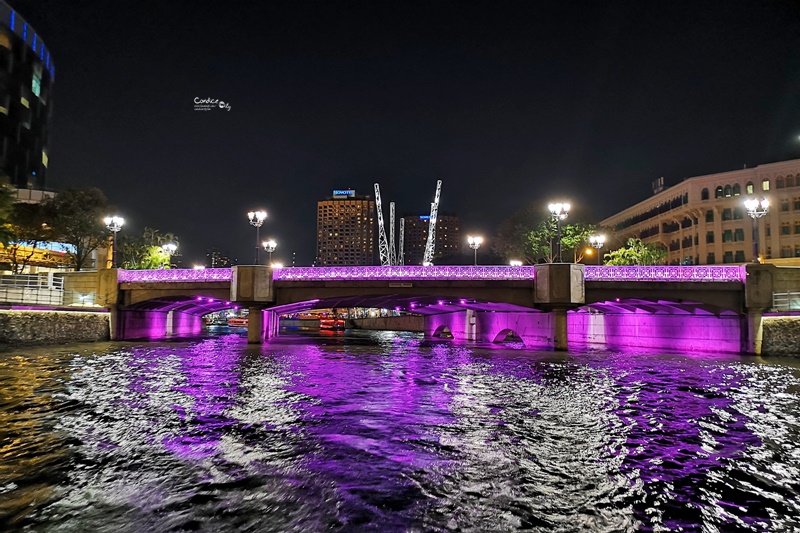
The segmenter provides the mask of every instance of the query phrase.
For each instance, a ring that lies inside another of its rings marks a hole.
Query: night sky
[[[99,186],[130,224],[122,231],[140,233],[146,225],[179,235],[185,266],[203,262],[208,248],[220,248],[244,264],[252,262],[256,237],[245,212],[262,207],[270,213],[260,235],[278,240],[274,259],[288,263],[296,250],[298,266],[312,264],[316,240],[316,203],[337,188],[355,188],[358,194],[372,194],[373,183],[380,183],[384,202],[395,201],[399,214],[427,214],[438,179],[444,180],[440,213],[460,215],[464,232],[492,236],[498,224],[515,210],[560,199],[573,202],[576,218],[593,223],[652,195],[651,182],[662,175],[669,186],[689,177],[800,157],[800,2],[730,0],[597,2],[535,1],[498,2],[373,0],[366,2],[151,0],[7,0],[36,29],[52,53],[56,67],[48,188]],[[214,98],[230,103],[231,110],[194,111],[194,98]]]

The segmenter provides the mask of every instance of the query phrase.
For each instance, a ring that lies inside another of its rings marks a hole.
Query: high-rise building
[[[754,220],[748,215],[744,202],[747,198],[768,199],[771,205],[766,215],[755,221],[761,259],[769,262],[784,263],[800,259],[800,160],[789,160],[738,170],[688,178],[670,188],[654,187],[656,192],[652,197],[600,222],[600,226],[610,227],[621,246],[629,237],[637,237],[647,243],[660,243],[667,249],[669,264],[706,264],[741,263],[753,260],[753,236]]]
[[[230,259],[227,251],[223,251],[215,249],[207,251],[205,267],[210,268],[230,268],[234,263]]]
[[[375,265],[375,202],[368,196],[357,196],[353,189],[337,189],[328,199],[318,202],[317,215],[317,248],[315,265],[320,266],[353,265]]]
[[[434,265],[439,259],[448,262],[460,262],[461,245],[460,228],[460,219],[456,216],[441,215],[437,217],[436,225],[434,255]],[[421,265],[423,261],[428,235],[430,219],[429,215],[404,217],[404,265]]]
[[[55,68],[51,55],[40,35],[17,13],[7,3],[0,1],[0,183],[9,183],[19,189],[45,189],[48,163],[49,120],[52,107],[52,93]]]

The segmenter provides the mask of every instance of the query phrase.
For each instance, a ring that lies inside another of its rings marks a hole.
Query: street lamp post
[[[257,211],[252,211],[247,214],[250,224],[256,228],[256,240],[255,255],[254,264],[257,265],[259,264],[259,251],[260,231],[260,227],[263,225],[264,221],[267,217],[267,213],[262,210]]]
[[[108,216],[104,218],[104,222],[107,227],[113,233],[112,244],[112,268],[116,268],[117,264],[116,258],[117,254],[116,236],[125,223],[124,218],[117,216]]]
[[[567,219],[570,208],[570,203],[552,203],[548,205],[551,215],[557,221],[557,262],[563,262],[562,255],[561,230],[561,220]]]
[[[469,246],[474,252],[474,265],[477,266],[477,251],[480,247],[483,241],[483,238],[479,236],[468,236],[468,242]]]
[[[161,246],[162,250],[168,255],[170,263],[167,267],[171,267],[171,258],[177,250],[177,244],[171,242],[167,242]]]
[[[264,247],[265,251],[269,253],[269,264],[272,265],[272,254],[275,250],[277,248],[277,244],[275,240],[271,239],[263,242],[262,245]]]
[[[750,198],[744,201],[745,207],[749,216],[753,219],[753,250],[754,262],[759,262],[758,229],[758,219],[766,215],[769,209],[769,201],[763,197],[760,201],[754,198]]]
[[[605,240],[605,235],[593,235],[588,238],[591,246],[597,250],[597,263],[599,266],[601,262],[600,259],[600,249],[604,246]]]

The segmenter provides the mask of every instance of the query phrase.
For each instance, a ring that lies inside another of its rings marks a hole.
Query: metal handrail
[[[772,309],[776,311],[795,311],[800,310],[800,292],[773,292],[773,300]]]

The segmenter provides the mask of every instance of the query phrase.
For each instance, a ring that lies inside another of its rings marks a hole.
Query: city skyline
[[[249,263],[254,239],[245,213],[264,208],[269,214],[260,235],[278,240],[275,259],[288,263],[294,251],[300,266],[314,260],[316,203],[338,187],[369,193],[374,182],[380,183],[384,204],[395,201],[399,216],[427,213],[437,179],[443,179],[441,210],[461,216],[462,234],[481,233],[488,239],[506,216],[530,205],[540,205],[545,216],[548,201],[569,200],[587,221],[596,222],[649,197],[651,182],[664,175],[668,187],[690,177],[799,157],[798,113],[797,9],[787,3],[702,2],[687,6],[656,6],[619,1],[602,6],[578,3],[462,3],[457,8],[447,3],[239,3],[234,7],[204,1],[163,3],[119,2],[110,5],[88,0],[78,8],[51,1],[8,1],[42,34],[58,65],[50,139],[49,188],[99,186],[135,232],[148,226],[179,235],[185,264],[201,263],[210,248],[227,249],[241,263]]]

